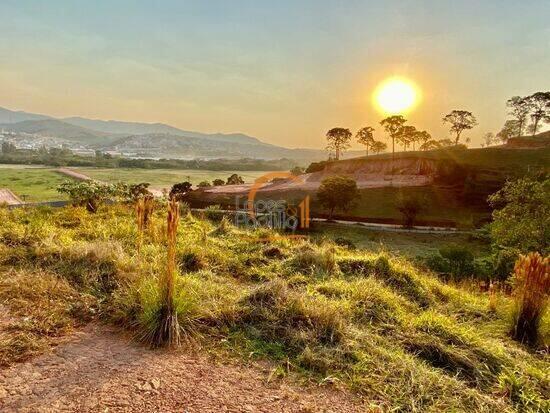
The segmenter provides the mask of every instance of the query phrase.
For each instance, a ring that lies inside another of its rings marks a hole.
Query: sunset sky
[[[373,106],[371,96],[378,84],[395,75],[409,79],[422,91],[422,101],[407,115],[411,123],[440,139],[449,136],[440,119],[452,109],[472,110],[480,123],[470,134],[475,146],[486,131],[498,132],[504,120],[506,99],[514,95],[527,95],[539,90],[550,90],[550,1],[483,0],[469,1],[303,1],[297,0],[257,1],[138,1],[48,1],[2,0],[0,7],[0,92],[0,107],[59,116],[82,116],[94,118],[166,123],[189,130],[208,132],[243,132],[271,143],[293,147],[323,147],[326,129],[337,126],[353,129],[372,124],[380,140],[383,136],[379,122],[384,116]]]

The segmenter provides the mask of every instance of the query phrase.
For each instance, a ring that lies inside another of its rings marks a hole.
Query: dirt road
[[[17,365],[0,372],[0,411],[7,412],[193,412],[351,412],[364,411],[361,402],[351,395],[329,386],[314,386],[302,387],[285,381],[275,380],[268,383],[269,369],[257,365],[243,366],[216,363],[206,358],[181,351],[172,352],[152,351],[130,343],[106,327],[93,325],[75,336],[71,342],[61,345],[51,354],[45,355],[29,362]]]
[[[0,188],[0,204],[4,204],[5,203],[9,205],[18,205],[23,203],[11,190],[4,188]]]

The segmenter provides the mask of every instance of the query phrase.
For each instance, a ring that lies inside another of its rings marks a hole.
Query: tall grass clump
[[[531,345],[535,345],[539,339],[540,327],[541,321],[547,306],[550,292],[550,261],[548,257],[544,258],[536,252],[520,257],[516,263],[514,270],[514,277],[516,306],[513,319],[512,337],[517,341]]]
[[[153,197],[147,196],[148,197],[143,197],[137,200],[136,204],[136,208],[137,222],[139,232],[142,233],[148,228],[149,224],[154,208],[154,201]]]
[[[144,338],[150,343],[152,347],[163,347],[161,346],[174,347],[179,346],[180,342],[180,330],[174,298],[175,294],[176,260],[176,242],[177,230],[179,222],[179,203],[175,200],[171,200],[168,205],[167,228],[167,262],[166,271],[159,278],[160,301],[156,316],[150,326],[150,330],[146,332]]]

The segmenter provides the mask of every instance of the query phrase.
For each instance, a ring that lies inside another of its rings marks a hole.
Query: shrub
[[[95,214],[102,203],[104,203],[106,199],[117,195],[117,186],[105,184],[92,180],[85,181],[64,181],[57,189],[58,193],[66,194],[71,200],[74,206],[84,206],[90,212]]]
[[[333,214],[336,209],[347,211],[360,196],[356,181],[351,178],[343,176],[334,176],[323,179],[317,193],[317,198],[321,205],[329,211],[329,219],[331,219]]]
[[[509,182],[499,191],[489,197],[489,202],[495,209],[493,213],[493,222],[491,226],[491,234],[494,244],[500,248],[504,247],[513,248],[525,253],[532,251],[538,251],[543,254],[550,252],[549,248],[550,232],[550,185],[550,178],[540,181],[529,178],[524,178],[513,182]]]
[[[210,182],[208,181],[201,181],[198,185],[199,188],[203,188],[210,187],[212,186]]]
[[[513,272],[515,264],[520,255],[517,250],[513,249],[506,248],[498,251],[494,254],[493,261],[493,265],[494,269],[493,273],[496,278],[500,280],[506,280],[510,277]]]
[[[407,228],[411,228],[415,225],[416,218],[418,215],[424,208],[426,201],[414,196],[401,196],[397,199],[396,209],[402,214],[403,218],[403,227]]]
[[[539,331],[540,323],[546,309],[550,292],[550,261],[548,257],[544,258],[539,253],[531,253],[525,256],[521,256],[514,269],[514,293],[516,301],[516,307],[514,313],[512,335],[515,340],[531,345],[535,345],[539,338]]]
[[[211,221],[216,222],[220,222],[224,216],[220,205],[208,205],[204,210],[204,214],[205,218]]]
[[[468,248],[458,245],[450,245],[441,248],[439,251],[440,255],[447,261],[450,274],[456,278],[461,278],[467,276],[473,275],[474,271],[474,257],[472,253]]]
[[[212,183],[213,186],[221,186],[225,185],[225,181],[221,179],[214,179]]]

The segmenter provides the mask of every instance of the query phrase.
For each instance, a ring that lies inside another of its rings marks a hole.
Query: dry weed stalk
[[[179,219],[179,203],[173,199],[168,205],[167,230],[167,266],[166,271],[160,279],[161,302],[158,315],[158,324],[156,329],[153,333],[151,340],[152,345],[156,347],[163,346],[174,347],[180,345],[180,327],[174,302],[175,282],[176,270],[175,272],[176,244],[176,238]]]
[[[497,304],[498,300],[497,295],[496,288],[495,284],[491,281],[489,287],[489,310],[494,313],[497,309]]]
[[[550,262],[548,257],[543,258],[539,253],[535,252],[519,258],[515,265],[514,272],[515,286],[516,310],[512,335],[515,340],[531,345],[535,345],[538,340],[540,323],[546,309],[550,292]]]

